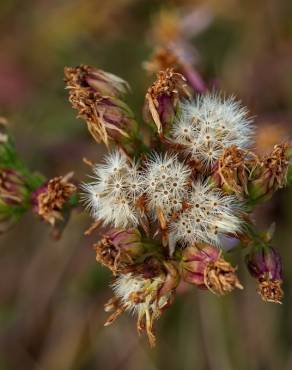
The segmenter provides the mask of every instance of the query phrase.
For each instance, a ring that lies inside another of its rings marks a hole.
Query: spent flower
[[[163,264],[152,258],[145,261],[143,265],[139,266],[138,273],[131,272],[118,276],[113,284],[113,289],[116,296],[105,304],[105,309],[107,312],[114,311],[107,321],[105,325],[111,324],[122,312],[127,311],[131,312],[137,316],[137,328],[138,332],[146,331],[151,346],[155,346],[155,336],[153,330],[153,322],[158,319],[162,313],[173,301],[175,290],[179,282],[179,274],[174,264],[166,261]]]
[[[274,192],[283,187],[286,186],[290,159],[289,150],[291,148],[291,144],[286,143],[279,145],[275,145],[271,153],[263,158],[258,165],[255,170],[253,180],[250,182],[248,190],[249,191],[251,200],[259,202],[264,201],[268,199],[272,196]]]
[[[120,78],[112,74],[86,66],[81,66],[74,68],[65,67],[65,80],[67,88],[69,91],[69,100],[74,108],[79,112],[78,117],[82,118],[86,121],[89,131],[96,141],[105,143],[108,146],[111,141],[126,146],[130,139],[134,139],[137,135],[137,125],[132,112],[125,102],[120,99],[120,96],[128,90],[128,84]]]
[[[225,260],[222,256],[222,252],[217,248],[211,245],[201,243],[187,247],[183,250],[180,265],[183,280],[202,289],[208,289],[215,294],[220,295],[224,295],[231,292],[234,288],[243,289],[242,285],[240,283],[236,274],[236,268],[232,267],[230,263]]]
[[[167,68],[166,70],[158,72],[156,80],[148,90],[146,94],[144,106],[144,117],[146,122],[154,121],[159,134],[162,135],[165,131],[167,132],[171,126],[175,117],[177,111],[179,100],[191,97],[191,93],[184,76],[170,68]]]
[[[141,234],[138,229],[131,228],[129,229],[111,229],[105,233],[100,241],[94,245],[96,253],[96,260],[102,264],[107,267],[115,274],[126,271],[129,266],[133,265],[140,256],[145,252],[145,248],[142,242]]]
[[[70,173],[65,176],[61,176],[57,177],[51,179],[43,185],[36,189],[32,195],[31,201],[33,205],[33,210],[39,217],[52,226],[56,225],[57,221],[63,221],[63,216],[64,208],[72,195],[76,192],[76,186],[69,181],[74,174]]]
[[[274,248],[268,245],[263,246],[255,246],[252,250],[246,257],[246,263],[249,271],[252,276],[258,280],[258,292],[263,300],[267,302],[281,303],[284,294],[282,289],[283,275],[283,271],[281,257],[278,251]]]

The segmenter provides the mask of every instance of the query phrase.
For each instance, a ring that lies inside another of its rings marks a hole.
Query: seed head
[[[106,311],[110,311],[115,310],[115,312],[110,316],[105,325],[111,324],[119,314],[126,310],[133,313],[137,316],[137,328],[139,332],[146,331],[151,346],[155,346],[155,336],[153,332],[153,323],[172,302],[175,290],[179,282],[179,275],[177,270],[173,264],[165,261],[164,265],[159,265],[158,261],[151,260],[142,265],[139,270],[139,274],[129,273],[120,275],[113,284],[113,288],[116,298],[109,301],[105,306]]]
[[[84,199],[93,216],[97,220],[101,220],[106,224],[112,225],[117,228],[124,228],[136,226],[138,223],[138,211],[134,204],[141,193],[142,182],[136,166],[128,162],[126,156],[117,151],[105,156],[105,164],[94,166],[94,181],[88,184],[83,184],[83,189],[85,190]]]
[[[189,206],[181,213],[177,219],[173,220],[170,224],[171,237],[175,242],[179,242],[184,245],[198,243],[202,242],[220,246],[220,234],[235,235],[241,230],[242,224],[240,217],[242,210],[242,205],[235,196],[224,194],[216,189],[212,189],[208,184],[198,181],[193,184],[193,188],[189,200]]]
[[[206,169],[209,169],[222,154],[225,148],[235,144],[240,148],[245,148],[249,146],[251,137],[251,131],[250,120],[247,116],[248,112],[246,108],[242,107],[233,97],[223,99],[218,95],[207,94],[198,96],[196,101],[182,103],[181,112],[173,126],[170,137],[173,141],[185,147],[185,153],[195,160],[201,162]]]
[[[142,174],[146,196],[148,201],[147,206],[155,220],[157,217],[157,209],[161,209],[164,215],[168,218],[175,212],[181,211],[182,209],[183,202],[188,199],[190,187],[190,178],[191,172],[189,168],[178,160],[177,156],[167,153],[164,155],[157,154],[155,153],[149,158],[143,173]]]

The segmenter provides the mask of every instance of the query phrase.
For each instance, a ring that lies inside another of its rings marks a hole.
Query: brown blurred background
[[[199,69],[211,81],[215,81],[225,92],[235,94],[249,106],[258,126],[257,144],[262,152],[291,135],[292,114],[292,0],[209,0],[205,1],[99,0],[1,0],[0,8],[0,115],[8,117],[21,156],[32,169],[38,169],[49,177],[75,170],[78,180],[85,180],[88,169],[82,162],[83,155],[97,162],[103,150],[93,142],[82,122],[75,119],[75,114],[69,105],[63,83],[63,67],[84,63],[93,65],[115,73],[128,80],[132,87],[129,102],[141,120],[141,107],[149,79],[142,67],[142,62],[149,58],[153,48],[153,37],[150,32],[159,20],[161,10],[177,12],[182,19],[192,12],[207,16],[202,27],[200,15],[192,21],[198,23],[198,31],[193,34],[192,43],[196,50]],[[292,370],[292,240],[292,190],[283,190],[268,206],[260,207],[255,215],[260,226],[266,227],[274,220],[278,221],[274,242],[283,254],[286,296],[282,306],[263,303],[255,292],[255,283],[248,275],[239,256],[236,261],[245,289],[222,299],[193,289],[181,295],[158,323],[158,346],[150,351],[146,340],[137,336],[133,319],[125,315],[109,328],[102,327],[107,315],[103,311],[103,303],[112,295],[108,286],[110,277],[106,270],[97,265],[91,245],[96,236],[85,238],[83,232],[91,220],[84,212],[75,212],[60,241],[54,242],[50,237],[47,226],[28,213],[16,227],[0,238],[0,328],[0,370],[90,370],[95,369],[118,370],[248,370]]]

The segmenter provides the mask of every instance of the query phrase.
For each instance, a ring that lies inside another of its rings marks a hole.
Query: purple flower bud
[[[264,301],[280,303],[283,296],[283,292],[281,287],[283,279],[283,272],[281,258],[280,254],[277,250],[270,246],[256,248],[246,256],[246,263],[249,271],[252,276],[258,280],[259,284],[258,291]]]
[[[183,279],[187,282],[195,285],[202,289],[208,289],[212,292],[219,295],[223,295],[232,291],[236,287],[242,290],[242,287],[235,273],[236,269],[234,268],[226,261],[222,257],[219,249],[210,245],[201,244],[203,245],[192,246],[186,247],[182,252],[181,271]]]

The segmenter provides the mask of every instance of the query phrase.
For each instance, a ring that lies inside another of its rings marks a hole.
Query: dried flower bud
[[[48,181],[47,183],[36,189],[32,195],[32,202],[34,211],[44,220],[53,226],[55,226],[56,222],[62,220],[63,218],[62,212],[65,205],[76,190],[76,186],[68,181],[72,177],[72,173],[65,176],[56,177]]]
[[[86,88],[101,95],[109,96],[118,97],[122,94],[125,94],[129,89],[128,83],[119,77],[115,75],[93,67],[86,65],[81,65],[75,68],[66,67],[64,70],[65,74],[65,80],[67,84],[68,89]]]
[[[27,198],[28,194],[28,190],[27,190],[24,177],[16,170],[4,168],[0,169],[0,205],[8,205],[6,206],[15,205],[23,205]]]
[[[179,275],[175,266],[170,261],[162,263],[155,259],[151,258],[138,266],[135,272],[119,275],[112,286],[115,293],[115,298],[110,299],[106,304],[104,309],[108,312],[114,310],[113,314],[109,317],[105,324],[106,326],[111,324],[120,314],[126,310],[137,314],[137,326],[138,332],[146,331],[151,346],[155,346],[155,336],[153,332],[153,324],[154,320],[158,319],[164,310],[172,303],[176,288],[179,282]]]
[[[127,83],[115,75],[87,66],[82,66],[74,68],[65,68],[65,79],[69,93],[69,100],[73,108],[78,110],[78,116],[84,119],[92,136],[98,143],[103,142],[108,146],[110,141],[120,144],[129,141],[129,139],[137,135],[137,124],[129,107],[123,101],[119,99],[120,95],[126,92],[128,88]]]
[[[258,288],[258,292],[263,300],[267,302],[281,303],[283,296],[283,291],[281,286],[283,279],[283,275],[281,257],[278,251],[272,247],[268,246],[254,248],[246,257],[246,263],[249,271],[251,275],[257,279],[259,283]]]
[[[184,98],[191,97],[190,92],[185,79],[182,74],[176,73],[173,69],[169,68],[164,71],[160,71],[157,75],[157,79],[148,90],[145,98],[144,109],[144,117],[147,122],[153,120],[157,128],[159,134],[161,134],[169,129],[175,116],[179,100]]]
[[[133,228],[129,229],[113,229],[107,232],[103,237],[98,243],[94,245],[96,252],[96,260],[101,263],[105,266],[109,268],[115,274],[118,272],[123,272],[128,266],[133,264],[142,254],[144,252],[144,248],[141,239],[141,235],[138,229]]]
[[[229,262],[225,261],[221,256],[221,253],[219,249],[210,245],[202,244],[187,247],[182,251],[181,270],[183,279],[187,282],[195,285],[202,289],[206,288],[215,294],[222,296],[230,292],[235,288],[243,289],[236,275],[236,268],[232,267]]]
[[[7,168],[0,168],[0,233],[6,231],[16,222],[23,213],[27,210],[29,202],[28,203],[30,191],[27,187],[25,179],[21,173],[16,170]]]
[[[285,186],[287,181],[287,176],[289,164],[288,152],[290,144],[286,143],[281,145],[276,145],[270,155],[265,156],[255,171],[255,178],[250,184],[248,189],[251,200],[256,201],[265,201],[269,199],[273,194],[277,190]]]
[[[217,186],[221,188],[226,192],[231,193],[235,193],[238,195],[248,195],[248,182],[250,173],[255,167],[257,163],[257,158],[255,154],[246,150],[240,148],[235,145],[226,148],[215,166],[212,178],[215,182]]]

